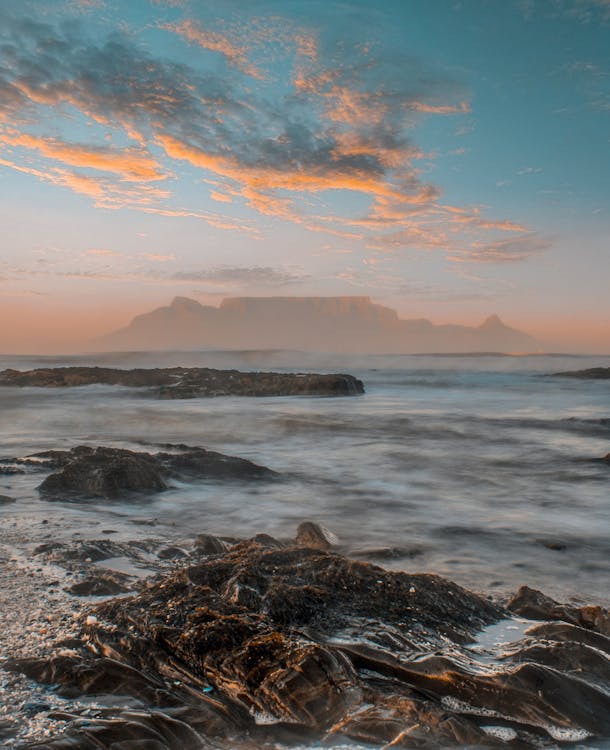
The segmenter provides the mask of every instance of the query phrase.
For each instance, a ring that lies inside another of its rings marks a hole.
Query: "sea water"
[[[145,390],[100,385],[60,389],[0,388],[1,459],[83,444],[153,451],[166,442],[200,446],[253,460],[282,474],[279,481],[177,483],[160,494],[114,501],[50,502],[40,499],[35,488],[42,476],[0,476],[0,494],[14,496],[18,502],[0,507],[0,526],[18,515],[62,520],[67,533],[95,538],[108,528],[126,540],[148,535],[186,543],[200,532],[243,538],[261,532],[288,539],[303,519],[317,520],[334,532],[346,550],[356,550],[389,568],[439,573],[476,590],[502,594],[526,583],[560,599],[606,603],[610,602],[610,465],[596,460],[610,452],[610,381],[561,378],[549,375],[558,371],[610,365],[610,357],[406,356],[345,357],[284,352],[190,352],[165,354],[147,353],[64,358],[0,357],[0,368],[73,365],[234,367],[245,370],[349,372],[362,379],[367,393],[359,397],[199,398],[188,400],[158,400]]]

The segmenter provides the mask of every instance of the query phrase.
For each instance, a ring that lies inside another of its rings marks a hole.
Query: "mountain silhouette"
[[[478,327],[455,325],[436,325],[426,319],[401,320],[395,310],[375,303],[365,296],[344,296],[340,297],[237,297],[224,299],[219,307],[207,306],[187,297],[177,297],[168,305],[137,316],[125,327],[97,341],[96,348],[120,350],[165,350],[209,348],[218,349],[282,349],[355,353],[434,353],[495,352],[516,353],[531,352],[539,349],[539,343],[527,334],[505,325],[497,315],[491,315]]]

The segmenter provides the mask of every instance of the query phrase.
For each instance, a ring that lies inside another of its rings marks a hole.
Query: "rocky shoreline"
[[[89,367],[69,367],[45,368],[25,371],[7,369],[0,372],[0,386],[9,387],[66,388],[99,384],[146,389],[160,399],[185,399],[202,397],[233,396],[267,397],[272,396],[339,396],[358,395],[364,393],[363,382],[349,374],[281,373],[269,372],[246,372],[195,367],[189,368],[182,367],[121,370],[117,368]]]
[[[40,572],[25,587],[40,586],[39,577],[56,577],[50,594],[55,605],[51,613],[32,600],[23,611],[34,631],[1,666],[2,681],[20,696],[27,684],[35,696],[0,717],[0,736],[13,747],[43,750],[145,748],[172,750],[208,748],[254,749],[310,745],[419,748],[458,747],[556,747],[558,741],[581,742],[610,737],[610,615],[604,608],[564,606],[525,586],[508,601],[494,601],[434,575],[394,572],[343,555],[334,536],[311,521],[300,525],[295,539],[274,539],[264,533],[245,541],[202,534],[187,544],[169,546],[161,540],[115,541],[107,538],[38,545],[26,566]],[[113,580],[120,588],[89,588]]]

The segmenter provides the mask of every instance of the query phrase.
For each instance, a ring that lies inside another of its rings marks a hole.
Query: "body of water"
[[[41,476],[0,476],[0,494],[14,496],[18,502],[0,507],[0,525],[17,514],[65,518],[66,528],[93,537],[108,526],[124,539],[147,534],[180,541],[201,532],[243,537],[262,532],[290,538],[301,520],[314,519],[331,529],[347,549],[397,548],[396,557],[379,552],[379,562],[388,567],[439,573],[471,588],[501,594],[526,583],[559,598],[604,603],[609,601],[610,521],[610,465],[594,460],[610,452],[610,381],[581,380],[547,376],[558,371],[610,365],[610,357],[413,356],[342,358],[291,353],[188,353],[168,355],[144,354],[62,359],[0,358],[0,368],[86,364],[126,367],[190,365],[252,369],[352,372],[365,382],[365,396],[340,398],[222,398],[160,401],[137,389],[97,386],[64,389],[0,388],[1,458],[20,456],[51,448],[66,449],[82,443],[152,451],[161,443],[184,443],[249,458],[281,473],[281,481],[177,484],[159,495],[113,502],[62,503],[40,500],[35,488]],[[144,520],[154,522],[154,527],[138,525]]]

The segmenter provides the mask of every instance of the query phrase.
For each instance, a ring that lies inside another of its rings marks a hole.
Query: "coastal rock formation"
[[[181,367],[122,370],[114,368],[88,367],[60,367],[21,371],[9,369],[0,372],[0,386],[57,388],[102,384],[151,389],[154,394],[163,399],[177,399],[219,396],[340,396],[361,394],[365,391],[362,382],[349,374],[315,374],[259,372],[242,372],[235,370],[219,370],[208,368],[185,368]]]
[[[475,352],[531,352],[540,349],[539,343],[527,334],[505,325],[496,315],[490,315],[480,326],[436,325],[426,319],[401,320],[395,310],[374,303],[367,296],[343,296],[339,297],[241,297],[224,299],[218,307],[206,306],[186,297],[177,297],[168,305],[138,316],[126,327],[91,344],[93,348],[104,350],[142,350],[210,348],[250,350],[255,349],[278,349],[362,353]]]
[[[500,606],[437,576],[392,572],[313,546],[285,546],[262,534],[257,541],[242,542],[143,584],[138,594],[100,603],[83,618],[81,641],[49,657],[12,659],[4,667],[44,683],[56,685],[60,695],[93,695],[99,707],[93,714],[85,708],[53,712],[49,717],[65,722],[65,734],[28,747],[43,750],[142,748],[173,750],[209,748],[277,748],[296,743],[344,744],[354,741],[387,748],[492,747],[555,747],[556,738],[575,741],[610,736],[610,639],[597,629],[607,612],[574,625],[565,621],[535,623],[517,642],[502,648],[492,645],[497,639],[476,636],[483,627],[527,628]],[[533,592],[538,609],[528,610],[531,616],[564,616]],[[522,589],[510,605],[517,609],[533,597]]]
[[[22,458],[0,460],[0,471],[5,473],[52,471],[38,487],[40,494],[47,499],[117,498],[127,493],[156,493],[168,488],[172,480],[192,481],[209,479],[236,480],[270,479],[278,476],[276,472],[247,460],[196,447],[179,445],[166,447],[173,449],[155,453],[139,452],[124,449],[104,447],[79,446],[67,451],[46,451]]]

